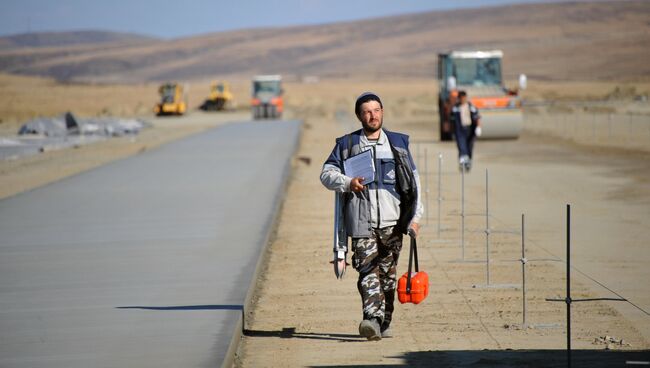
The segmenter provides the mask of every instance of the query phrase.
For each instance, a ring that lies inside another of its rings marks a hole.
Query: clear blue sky
[[[533,3],[541,0],[327,0],[229,0],[176,0],[3,0],[0,15],[0,35],[45,31],[90,30],[105,30],[136,33],[165,38],[172,38],[227,30],[260,27],[326,23],[408,13],[466,7],[474,7],[516,3]]]

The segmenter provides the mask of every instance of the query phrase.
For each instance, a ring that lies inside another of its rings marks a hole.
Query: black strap
[[[415,260],[415,269],[416,273],[419,272],[418,260],[417,251],[416,237],[412,236],[411,235],[409,261],[407,277],[407,281],[406,290],[407,294],[410,294],[411,290],[411,274],[412,270],[413,260]]]
[[[344,167],[343,162],[347,157],[344,156],[344,152],[345,152],[342,144],[340,144],[339,147],[340,164],[341,166],[340,168],[343,173],[344,171]]]
[[[347,138],[348,148],[347,155],[349,158],[352,154],[351,152],[353,144],[352,139],[352,134],[349,134],[347,135],[348,139]]]

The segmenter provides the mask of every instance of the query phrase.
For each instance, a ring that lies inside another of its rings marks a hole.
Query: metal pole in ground
[[[437,234],[438,238],[440,238],[441,230],[441,205],[442,201],[441,192],[441,183],[442,161],[442,153],[439,152],[438,157],[438,195],[437,199],[438,205],[437,229]]]
[[[547,298],[546,301],[559,302],[565,302],[567,307],[566,311],[567,317],[567,322],[566,326],[567,330],[567,367],[571,368],[572,361],[571,338],[571,304],[574,302],[585,302],[606,300],[609,301],[629,301],[623,297],[617,298],[611,298],[607,297],[603,298],[595,298],[573,299],[571,298],[570,287],[571,287],[570,276],[571,263],[570,252],[571,245],[570,244],[570,204],[567,204],[567,214],[566,247],[566,296],[564,299],[554,298]]]
[[[522,214],[521,219],[521,253],[522,275],[522,300],[523,308],[522,306],[523,316],[522,329],[527,329],[526,312],[527,314],[526,305],[526,267],[527,260],[525,256],[525,225],[524,214]]]
[[[571,305],[572,301],[570,291],[570,271],[571,267],[570,256],[570,204],[567,204],[566,241],[566,296],[564,299],[554,298],[547,298],[546,301],[561,302],[566,302],[566,311],[567,321],[566,325],[567,347],[567,367],[571,368]],[[612,298],[592,298],[588,299],[583,299],[579,301],[587,301],[611,299]]]
[[[567,284],[566,291],[567,317],[567,366],[570,368],[571,366],[571,302],[570,285],[571,287],[570,278],[571,261],[570,252],[570,204],[567,204],[567,217],[566,242],[567,246],[566,253],[566,280]]]
[[[608,115],[608,138],[611,138],[612,134],[611,123],[611,119],[612,115],[610,112]]]
[[[628,139],[627,140],[628,142],[631,141],[634,136],[634,129],[631,128],[633,128],[632,119],[634,116],[631,114],[627,115],[630,117],[630,122],[628,126],[627,135]]]
[[[485,230],[486,238],[485,236],[486,242],[486,285],[489,286],[490,284],[490,258],[489,237],[490,233],[489,220],[489,197],[488,174],[488,169],[486,169],[485,174],[485,188],[486,192],[485,196],[486,204],[486,211],[485,215],[486,221],[486,226]]]
[[[425,223],[428,227],[429,223],[429,202],[428,198],[429,190],[429,183],[428,162],[428,154],[426,146],[425,145],[424,152],[425,182],[425,205],[424,203],[425,211],[425,216],[426,220]]]
[[[592,113],[592,137],[595,138],[596,136],[596,112]]]
[[[465,220],[465,214],[464,210],[465,206],[464,207],[465,202],[464,187],[465,189],[464,183],[465,171],[462,167],[461,170],[461,216],[461,247],[462,257],[461,257],[464,262],[465,258],[465,244],[464,240]]]

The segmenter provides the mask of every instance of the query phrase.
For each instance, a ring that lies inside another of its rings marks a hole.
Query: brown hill
[[[17,34],[8,36],[0,37],[0,50],[9,50],[23,48],[58,47],[88,44],[125,43],[140,43],[157,41],[152,37],[135,34],[103,31],[90,31],[46,32],[40,32]]]
[[[650,79],[650,1],[591,2],[528,4],[424,13],[324,25],[244,30],[211,34],[167,41],[129,43],[117,41],[106,45],[96,44],[22,49],[0,50],[0,71],[13,73],[52,76],[61,80],[110,81],[125,82],[173,79],[194,79],[219,76],[248,76],[259,73],[279,73],[290,76],[311,75],[334,77],[390,78],[395,77],[430,77],[435,75],[436,52],[462,48],[504,49],[506,78],[522,72],[533,78],[551,80],[631,80]]]

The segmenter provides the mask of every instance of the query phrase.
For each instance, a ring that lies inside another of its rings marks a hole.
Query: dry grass
[[[117,116],[135,116],[145,114],[151,110],[156,99],[156,91],[154,86],[146,85],[102,85],[62,84],[51,79],[0,74],[0,129],[5,135],[8,131],[15,132],[21,122],[30,119],[43,116],[47,117],[59,115],[67,111],[71,111],[80,116],[98,116],[102,115]]]
[[[629,100],[641,95],[650,96],[650,82],[646,81],[627,82],[607,81],[556,81],[554,82],[533,80],[529,81],[528,88],[523,94],[524,97],[535,100],[559,100],[568,101],[603,100],[608,98],[618,100]],[[507,84],[510,86],[516,86],[516,80]]]
[[[151,117],[153,107],[159,99],[157,89],[159,84],[151,83],[130,85],[116,84],[96,84],[62,83],[49,78],[10,75],[0,73],[0,135],[8,135],[15,134],[21,124],[27,120],[39,117],[53,117],[69,111],[80,117],[110,116],[123,117]],[[189,84],[189,96],[190,108],[197,108],[208,94],[210,81],[197,81]],[[248,82],[233,83],[232,87],[240,106],[246,106],[248,99]]]

